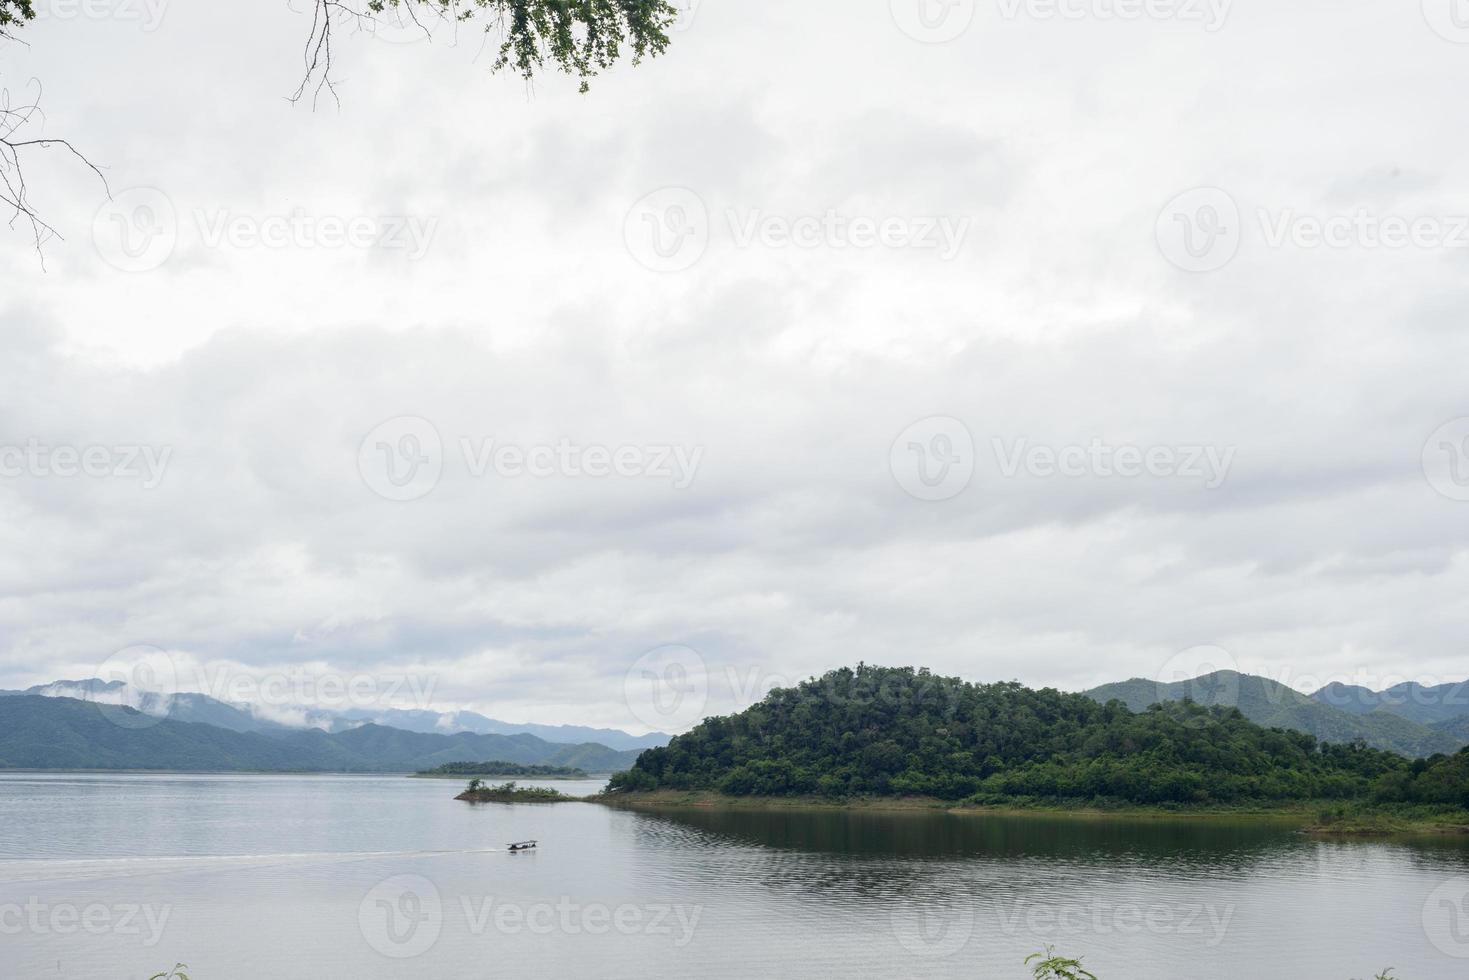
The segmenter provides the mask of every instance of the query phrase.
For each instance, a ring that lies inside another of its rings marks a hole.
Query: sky
[[[1449,0],[1396,4],[1238,0],[703,0],[687,10],[665,56],[606,72],[581,96],[573,78],[498,76],[479,28],[338,32],[338,97],[292,103],[311,17],[305,0],[239,6],[144,0],[44,0],[43,18],[0,51],[9,104],[42,101],[27,135],[69,139],[103,170],[107,184],[56,147],[24,156],[32,200],[62,236],[36,253],[22,224],[0,238],[0,687],[115,674],[255,701],[473,709],[508,720],[674,731],[805,677],[862,661],[1073,690],[1131,676],[1176,679],[1225,666],[1297,686],[1463,680],[1469,605],[1469,136],[1455,108],[1469,80],[1469,18]]]

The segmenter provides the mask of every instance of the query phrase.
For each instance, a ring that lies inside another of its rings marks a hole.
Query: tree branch
[[[111,192],[105,174],[67,139],[38,137],[27,139],[18,138],[20,133],[31,124],[44,127],[45,116],[40,107],[41,87],[39,82],[33,80],[34,95],[29,95],[19,104],[13,103],[9,88],[0,89],[0,205],[11,212],[5,222],[12,228],[23,225],[29,228],[34,246],[44,268],[44,245],[53,238],[62,238],[59,232],[42,217],[32,203],[24,164],[28,151],[59,147],[67,151],[96,175],[110,200]]]
[[[528,81],[548,65],[579,78],[582,92],[588,91],[590,78],[615,64],[630,48],[632,63],[637,64],[646,56],[663,54],[669,43],[668,32],[680,14],[669,0],[361,0],[362,8],[349,7],[348,0],[312,0],[312,26],[305,45],[303,80],[289,100],[299,102],[310,90],[314,106],[324,90],[339,102],[332,73],[334,24],[350,24],[355,32],[375,33],[384,26],[390,8],[431,39],[434,23],[456,25],[484,15],[486,32],[499,32],[500,44],[492,72],[512,68]]]

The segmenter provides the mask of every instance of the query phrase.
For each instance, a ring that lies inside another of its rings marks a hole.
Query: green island
[[[446,763],[435,768],[416,772],[415,776],[430,778],[459,778],[468,776],[489,777],[527,777],[585,779],[589,774],[580,768],[537,764],[528,765],[497,760],[482,762],[456,762]]]
[[[619,806],[716,805],[778,806],[935,807],[982,813],[998,810],[1141,816],[1231,814],[1293,820],[1301,829],[1321,834],[1469,833],[1469,749],[1417,760],[1357,743],[1324,743],[1305,733],[1256,725],[1234,709],[1184,701],[1156,704],[1136,714],[1119,700],[1102,704],[1083,695],[1027,688],[1015,683],[976,684],[918,669],[857,665],[772,692],[761,702],[736,715],[710,718],[666,746],[643,751],[631,769],[615,775],[597,801]]]
[[[492,785],[483,783],[479,778],[473,778],[465,790],[454,799],[477,803],[499,802],[532,803],[552,803],[572,801],[578,799],[551,788],[539,787],[523,787],[512,781],[501,784]]]

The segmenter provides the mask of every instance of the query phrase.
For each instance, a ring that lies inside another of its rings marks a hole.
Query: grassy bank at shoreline
[[[1071,804],[1019,800],[994,804],[963,803],[927,797],[873,797],[842,799],[815,797],[733,797],[710,791],[660,791],[598,794],[582,800],[620,808],[647,809],[690,807],[754,810],[839,810],[933,812],[980,816],[1043,816],[1075,819],[1184,820],[1243,819],[1275,822],[1312,835],[1344,836],[1469,834],[1469,812],[1445,808],[1345,805],[1338,801],[1298,802],[1278,805],[1263,804],[1179,806],[1108,805],[1093,801]]]

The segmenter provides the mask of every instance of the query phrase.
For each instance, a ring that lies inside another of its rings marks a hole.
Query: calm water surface
[[[183,961],[192,980],[251,978],[625,977],[630,978],[1025,977],[1024,956],[1048,944],[1077,955],[1103,980],[1352,980],[1393,965],[1400,980],[1469,978],[1469,923],[1454,902],[1469,897],[1469,841],[1319,843],[1278,827],[1226,822],[1138,822],[814,811],[766,813],[695,810],[635,814],[589,804],[472,806],[452,800],[459,783],[394,776],[0,775],[0,977],[141,980]],[[529,837],[543,842],[538,851],[510,855],[504,844]],[[541,783],[584,794],[600,784]]]

